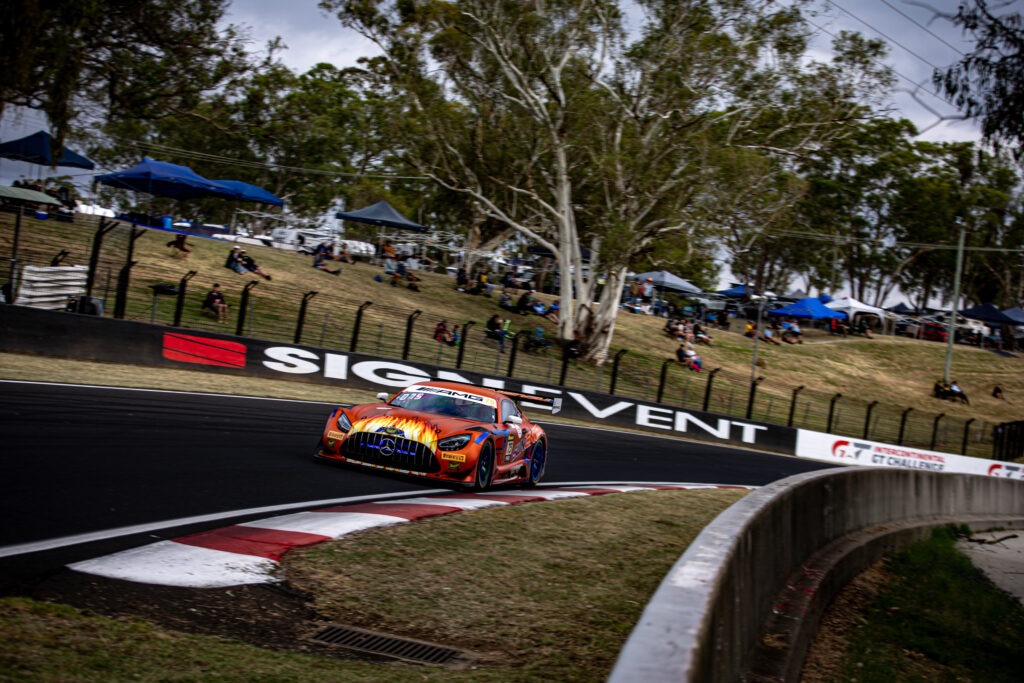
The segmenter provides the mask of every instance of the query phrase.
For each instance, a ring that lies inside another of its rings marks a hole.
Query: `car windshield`
[[[496,407],[492,399],[462,392],[431,387],[414,386],[398,394],[390,403],[394,406],[417,411],[445,416],[456,417],[479,422],[492,423],[496,422]]]

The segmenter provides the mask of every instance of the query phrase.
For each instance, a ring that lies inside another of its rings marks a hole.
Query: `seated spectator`
[[[228,254],[224,266],[240,274],[244,274],[248,272],[241,257],[241,246],[235,245]]]
[[[516,312],[523,315],[528,315],[532,310],[532,298],[529,290],[525,290],[519,298],[516,304]]]
[[[1005,400],[1004,392],[1001,386],[997,384],[994,387],[992,391],[992,397],[1001,400]]]
[[[687,368],[695,372],[702,372],[702,358],[694,350],[693,355],[689,356],[689,361],[687,365]]]
[[[743,333],[745,337],[753,338],[757,335],[757,325],[753,322],[748,320]]]
[[[794,344],[794,343],[801,344],[803,343],[803,336],[799,324],[795,321],[790,322],[783,332],[782,336],[782,340],[787,343]]]
[[[448,326],[447,320],[441,320],[435,327],[433,334],[433,338],[439,343],[444,343],[451,344],[453,337],[452,331]]]
[[[695,343],[713,346],[713,338],[708,334],[706,329],[698,322],[693,324],[692,332]]]
[[[242,249],[240,252],[240,259],[247,271],[257,274],[269,281],[273,278],[257,264],[251,256],[247,255],[246,250]]]
[[[390,240],[386,240],[382,248],[382,257],[385,259],[390,259],[394,260],[396,257],[396,251]]]
[[[861,334],[870,339],[873,339],[873,335],[872,331],[870,327],[867,323],[863,315],[857,325],[856,329],[857,333]]]
[[[327,273],[333,275],[340,275],[341,269],[339,268],[333,271],[327,268],[325,262],[327,258],[324,253],[317,251],[313,256],[313,268]]]
[[[503,289],[498,300],[498,306],[503,309],[511,311],[515,311],[516,309],[508,289]]]
[[[761,333],[759,337],[760,340],[765,342],[770,343],[777,345],[781,345],[781,343],[775,336],[773,329],[769,326],[764,329]]]
[[[557,323],[559,319],[560,305],[559,301],[555,300],[545,311],[544,314],[547,319],[553,322]]]
[[[352,264],[353,260],[349,252],[346,244],[342,243],[340,248],[340,252],[336,258],[336,260],[342,261],[348,264]]]
[[[180,252],[182,252],[186,258],[191,251],[187,242],[188,235],[184,233],[178,233],[171,241],[167,242],[167,247],[173,248]]]
[[[210,312],[217,317],[218,322],[225,323],[227,319],[228,305],[223,295],[220,291],[218,283],[214,283],[201,306],[201,310]]]
[[[691,358],[696,355],[696,351],[691,347],[693,346],[684,342],[679,345],[676,351],[676,360],[688,366]]]
[[[508,333],[508,325],[509,321],[502,319],[498,314],[494,314],[485,324],[485,337],[499,341],[499,349],[502,354],[505,350],[505,344]]]
[[[456,289],[459,291],[465,291],[465,290],[469,284],[469,278],[465,266],[460,265],[456,273]]]

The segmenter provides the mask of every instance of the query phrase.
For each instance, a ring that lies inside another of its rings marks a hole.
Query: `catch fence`
[[[566,386],[716,414],[920,448],[992,458],[994,423],[875,401],[867,402],[807,387],[786,386],[767,379],[711,368],[695,373],[679,363],[618,349],[606,365],[595,367],[577,360],[566,348],[549,339],[543,344],[529,343],[529,330],[507,340],[503,351],[498,342],[485,336],[483,321],[446,317],[448,324],[460,326],[460,342],[452,345],[434,340],[434,329],[443,318],[422,311],[403,309],[356,297],[341,287],[306,290],[275,281],[272,291],[258,279],[233,280],[187,269],[185,262],[179,278],[168,280],[166,268],[133,260],[133,243],[142,230],[114,221],[76,219],[73,225],[54,226],[52,221],[23,220],[17,257],[18,265],[90,264],[92,276],[87,296],[101,301],[104,315],[170,326],[409,360],[541,384]],[[232,305],[230,320],[224,324],[201,310],[202,302],[216,278]],[[0,214],[0,254],[12,254],[12,214]],[[9,273],[16,271],[8,257]],[[68,309],[81,308],[73,300]]]

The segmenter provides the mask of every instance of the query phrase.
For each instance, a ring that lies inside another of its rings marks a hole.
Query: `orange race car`
[[[544,475],[548,451],[547,434],[520,410],[519,400],[549,405],[553,414],[559,411],[562,400],[495,390],[457,382],[427,381],[406,387],[389,400],[386,392],[377,396],[384,402],[338,407],[331,413],[314,454],[319,458],[435,480],[482,491],[496,484],[536,485]]]

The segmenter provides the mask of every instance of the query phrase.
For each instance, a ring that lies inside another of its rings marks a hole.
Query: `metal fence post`
[[[304,293],[300,306],[294,336],[293,343],[297,344],[301,343],[303,328],[308,306],[308,301],[317,295],[317,291],[312,290]]]
[[[709,372],[709,373],[706,385],[702,409],[706,413],[709,408],[713,382],[716,374],[722,369],[720,368],[715,368]]]
[[[863,432],[863,438],[868,440],[869,436],[869,432],[871,415],[875,406],[879,403],[875,400],[868,404],[866,410],[866,414]]]
[[[81,313],[85,312],[85,307],[86,303],[92,295],[93,289],[95,282],[95,272],[98,266],[99,256],[102,246],[104,236],[119,225],[113,221],[108,223],[105,219],[101,219],[96,232],[93,237],[90,255],[89,264],[85,289],[85,297],[79,299],[77,312]]]
[[[965,422],[961,451],[961,455],[967,455],[967,449],[969,436],[969,432],[970,426],[975,420],[975,418],[970,418]]]
[[[411,345],[412,334],[415,320],[421,315],[422,311],[418,309],[408,316],[402,354],[402,359],[407,361]]]
[[[792,393],[791,403],[789,413],[787,424],[788,427],[792,427],[794,419],[797,400],[799,394],[805,387],[802,385],[794,389]]]
[[[130,270],[139,262],[135,261],[131,261],[123,266],[119,273],[116,289],[116,296],[113,317],[117,319],[124,319],[125,315],[128,291],[130,286]]]
[[[614,355],[612,371],[610,382],[609,394],[614,396],[616,387],[621,358],[627,353],[627,349],[621,349]]]
[[[902,445],[904,437],[905,429],[906,424],[909,413],[915,409],[912,407],[908,407],[902,412],[901,419],[900,428],[897,441],[897,445]]]
[[[236,336],[244,336],[244,324],[248,307],[250,292],[251,289],[259,284],[258,281],[252,280],[244,286],[241,296],[237,323],[236,328]]]
[[[935,417],[933,424],[933,428],[931,440],[930,445],[930,450],[934,450],[937,442],[937,434],[940,420],[946,415],[944,413],[940,413]]]
[[[668,364],[677,362],[675,360],[671,359],[663,362],[660,374],[659,384],[656,399],[656,403],[661,403],[667,378],[668,368]]]
[[[457,353],[456,369],[461,369],[467,340],[469,333],[469,329],[476,323],[469,321],[463,325],[463,334],[460,341],[458,355]]]
[[[511,337],[511,348],[509,356],[509,361],[506,374],[507,377],[512,377],[514,369],[518,348],[518,344],[521,334],[516,334]]]
[[[188,281],[198,273],[194,270],[190,270],[180,279],[176,300],[174,317],[173,322],[173,327],[180,327]]]
[[[838,400],[842,397],[842,393],[838,393],[833,396],[830,402],[829,412],[828,417],[826,428],[826,433],[831,433],[835,409],[835,405]]]
[[[351,352],[355,352],[357,345],[363,314],[364,310],[368,307],[372,305],[373,301],[366,301],[357,309],[349,350]]]
[[[747,408],[746,413],[746,419],[751,419],[758,385],[764,380],[764,376],[759,376],[751,381]]]

